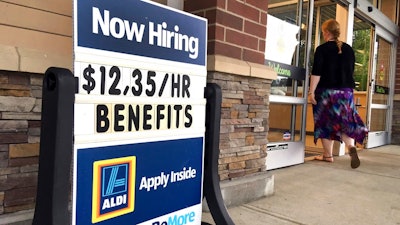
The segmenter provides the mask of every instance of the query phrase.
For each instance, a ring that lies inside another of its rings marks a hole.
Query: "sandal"
[[[328,162],[333,162],[334,160],[333,161],[333,156],[329,156],[319,155],[320,156],[315,156],[314,160],[315,159],[316,160]]]
[[[359,167],[360,165],[360,160],[359,160],[356,147],[352,146],[349,149],[349,154],[351,158],[351,168],[353,168],[354,169]]]

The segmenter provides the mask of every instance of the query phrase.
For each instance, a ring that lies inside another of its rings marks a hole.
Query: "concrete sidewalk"
[[[360,167],[354,170],[350,166],[350,157],[347,155],[334,158],[335,162],[331,163],[316,161],[308,161],[303,164],[270,171],[274,176],[274,194],[253,202],[228,209],[230,215],[236,225],[288,225],[292,224],[345,225],[400,225],[400,146],[390,145],[372,149],[359,151]],[[203,213],[203,221],[215,225],[210,213]]]

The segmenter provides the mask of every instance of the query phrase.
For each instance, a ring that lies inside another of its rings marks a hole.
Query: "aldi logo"
[[[92,223],[96,223],[102,221],[117,217],[134,211],[135,182],[136,170],[136,157],[134,156],[104,160],[94,162],[93,167],[93,181],[92,216]]]

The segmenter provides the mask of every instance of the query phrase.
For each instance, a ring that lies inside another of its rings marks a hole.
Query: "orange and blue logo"
[[[92,213],[92,223],[96,223],[130,213],[134,211],[135,189],[136,163],[136,157],[134,156],[120,158],[103,160],[94,162],[93,167],[93,180]]]

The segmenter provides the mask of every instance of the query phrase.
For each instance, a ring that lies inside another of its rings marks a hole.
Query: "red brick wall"
[[[400,48],[400,40],[398,41],[397,50],[396,68],[395,73],[395,85],[394,89],[395,95],[395,100],[393,101],[392,116],[392,127],[391,144],[395,144],[400,145],[400,99]]]
[[[400,39],[398,40],[397,51],[397,57],[396,64],[395,81],[395,94],[400,94]]]
[[[208,54],[213,55],[222,55],[246,61],[262,64],[264,64],[264,59],[266,27],[267,0],[206,0],[202,1],[194,0],[186,0],[184,6],[185,11],[191,12],[208,19]]]

